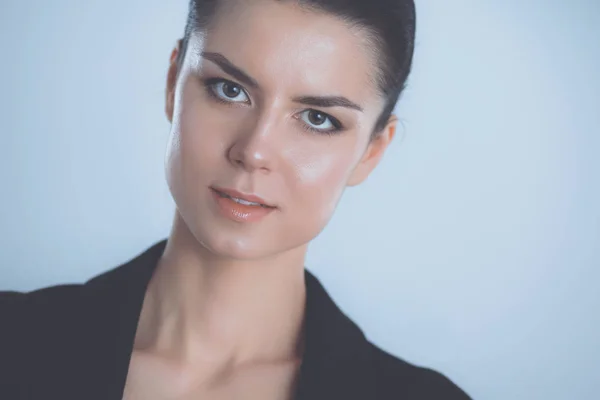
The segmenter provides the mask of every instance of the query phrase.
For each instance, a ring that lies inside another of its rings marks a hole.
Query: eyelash
[[[218,96],[215,92],[214,86],[218,83],[226,83],[237,86],[245,92],[245,89],[241,86],[234,82],[225,79],[219,78],[209,78],[204,80],[204,85],[210,97],[214,100],[218,102],[227,106],[235,107],[239,106],[240,102],[234,102],[225,100]]]
[[[239,107],[239,103],[246,104],[248,103],[227,101],[218,96],[215,92],[214,86],[219,83],[226,83],[237,86],[246,93],[246,96],[249,97],[245,89],[241,85],[229,80],[221,78],[209,78],[204,80],[204,85],[210,97],[214,100],[224,105],[232,107]],[[323,134],[330,136],[340,132],[345,129],[339,120],[332,116],[319,110],[310,108],[302,111],[301,114],[310,111],[321,113],[330,121],[333,126],[331,129],[325,130],[314,128],[301,121],[302,123],[302,129],[310,133]],[[300,117],[293,117],[296,119],[300,119]]]
[[[331,136],[344,130],[340,122],[335,118],[326,113],[323,113],[320,111],[312,109],[308,109],[301,112],[303,113],[310,110],[318,112],[324,114],[334,127],[326,130],[314,128],[301,121],[302,123],[302,129],[308,132],[312,133],[323,134]],[[297,119],[300,119],[300,117],[293,117]]]

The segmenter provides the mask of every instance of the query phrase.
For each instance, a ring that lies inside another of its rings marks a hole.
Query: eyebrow
[[[364,110],[361,106],[342,96],[303,96],[292,99],[296,102],[308,105],[319,107],[342,107],[354,109],[362,112]]]
[[[254,88],[259,88],[258,82],[240,68],[236,66],[223,55],[219,53],[211,52],[202,52],[201,55],[204,58],[211,61],[216,64],[226,73],[232,76],[243,83]]]
[[[258,88],[259,86],[258,82],[248,74],[229,60],[223,55],[220,53],[204,51],[200,53],[202,57],[216,64],[226,73],[232,76],[243,83],[254,88]],[[356,103],[342,96],[298,96],[293,99],[294,102],[312,106],[325,108],[332,107],[343,107],[357,110],[363,113],[363,108]]]

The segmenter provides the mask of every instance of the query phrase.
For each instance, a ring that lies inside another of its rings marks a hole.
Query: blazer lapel
[[[333,399],[343,399],[347,400],[372,398],[375,390],[374,373],[371,357],[370,346],[361,330],[339,309],[320,283],[310,272],[306,271],[307,302],[305,330],[305,352],[300,372],[297,399],[302,400]]]
[[[145,294],[147,286],[156,265],[165,248],[166,241],[161,241],[126,263],[102,274],[87,282],[89,301],[91,305],[91,320],[89,326],[90,334],[99,340],[95,341],[91,350],[90,359],[97,360],[95,364],[97,369],[91,375],[87,373],[91,380],[89,388],[97,389],[95,398],[106,400],[118,399],[122,398],[134,344],[135,336]]]

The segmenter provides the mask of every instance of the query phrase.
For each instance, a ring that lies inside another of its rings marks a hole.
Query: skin
[[[350,28],[332,15],[307,11],[287,2],[230,0],[218,11],[204,35],[193,34],[182,66],[176,65],[180,42],[171,53],[166,92],[166,114],[172,126],[166,156],[166,178],[177,207],[167,247],[148,286],[141,313],[125,391],[125,399],[247,398],[274,399],[291,398],[302,355],[302,327],[305,300],[304,263],[308,243],[320,233],[330,219],[345,188],[363,182],[379,162],[394,135],[397,120],[393,116],[383,131],[371,141],[372,129],[384,103],[373,83],[374,59],[364,33]],[[209,188],[216,185],[254,194],[277,206],[275,210],[258,222],[244,223],[232,221],[219,214]],[[344,96],[363,110],[344,107],[318,107],[297,102],[301,96]],[[249,85],[224,71],[215,61],[217,52],[252,78],[258,86]],[[305,130],[307,126],[327,131],[331,120],[319,120],[311,110],[323,112],[342,122],[342,131],[325,133]],[[225,79],[234,83],[229,86],[220,81],[207,84],[209,78]],[[230,103],[219,102],[210,93],[215,93]]]

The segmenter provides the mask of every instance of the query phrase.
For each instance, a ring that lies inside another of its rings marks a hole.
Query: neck
[[[136,348],[155,351],[168,356],[190,362],[200,360],[238,365],[256,362],[271,362],[295,360],[299,357],[305,302],[304,264],[306,248],[298,249],[266,259],[256,260],[244,260],[224,259],[208,252],[193,236],[177,213],[167,245],[148,286],[136,335]]]

